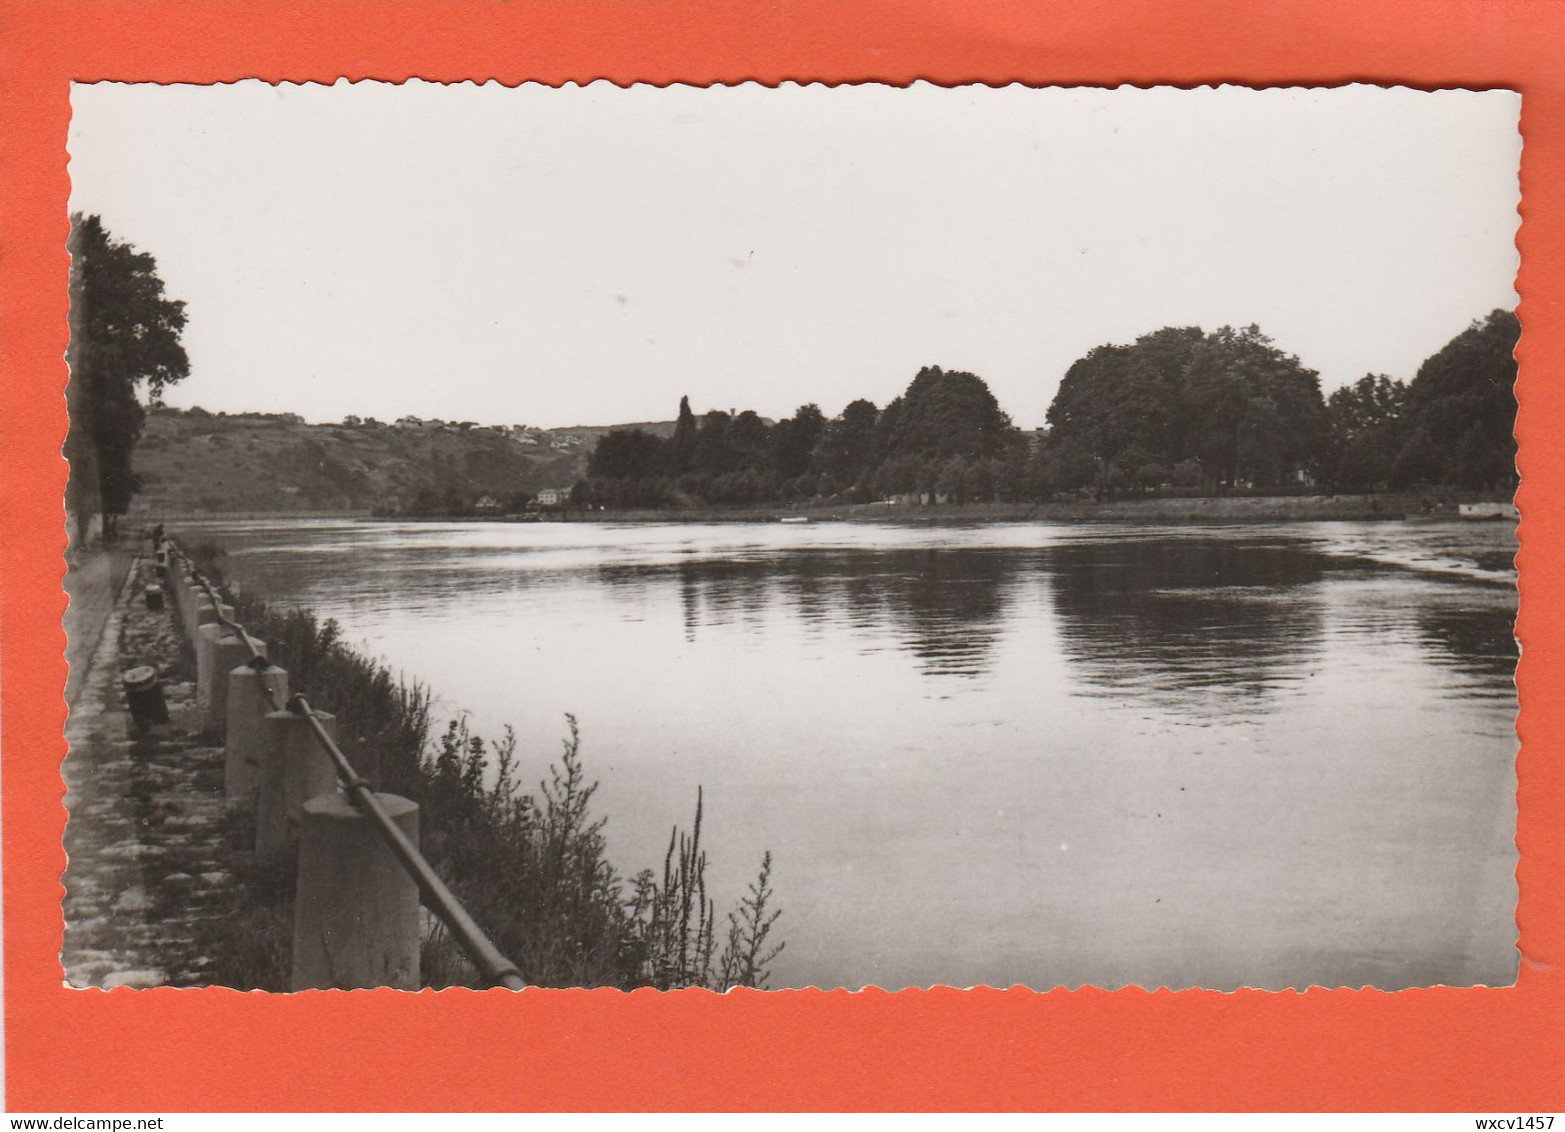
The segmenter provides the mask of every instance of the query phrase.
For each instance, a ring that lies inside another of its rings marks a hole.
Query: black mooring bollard
[[[153,725],[169,722],[169,716],[158,675],[154,668],[147,666],[139,666],[123,672],[122,684],[136,729],[142,733]]]
[[[146,608],[150,611],[161,611],[164,607],[163,594],[161,586],[157,584],[148,584],[145,588],[144,593]]]

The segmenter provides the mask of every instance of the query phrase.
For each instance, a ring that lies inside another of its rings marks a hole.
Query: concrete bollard
[[[311,728],[303,717],[290,711],[268,712],[263,721],[263,741],[257,785],[256,825],[256,850],[261,857],[275,857],[297,843],[302,805],[306,800],[335,789],[336,776],[328,756],[320,746]],[[315,717],[334,740],[336,735],[335,716],[317,710]]]
[[[191,583],[186,586],[187,601],[183,605],[183,624],[185,636],[193,645],[199,625],[203,623],[201,613],[204,608],[208,611],[207,621],[212,620],[215,608],[202,589]]]
[[[232,619],[232,608],[227,605],[218,605],[203,594],[194,604],[194,623],[192,627],[191,640],[193,648],[198,646],[202,626],[219,624],[219,615]]]
[[[203,711],[211,701],[217,678],[221,675],[226,696],[226,674],[234,665],[218,668],[215,659],[218,642],[233,633],[231,629],[217,621],[215,612],[208,601],[208,607],[199,615],[205,618],[199,625],[192,640],[192,646],[196,663],[196,703]]]
[[[201,638],[197,653],[197,704],[201,711],[203,731],[215,735],[226,735],[227,717],[227,703],[231,674],[235,668],[250,661],[251,653],[244,639],[225,626],[203,625],[200,630]],[[264,657],[266,650],[265,643],[254,637],[247,638]],[[212,629],[221,630],[215,635],[211,634]]]
[[[191,641],[197,662],[198,695],[203,670],[201,663],[204,648],[210,648],[206,641],[215,640],[233,633],[232,629],[218,620],[219,610],[225,616],[231,618],[232,614],[229,606],[213,607],[209,600],[198,611],[199,621]]]
[[[289,693],[288,673],[280,667],[270,666],[260,673],[251,664],[243,664],[229,672],[227,694],[225,747],[224,796],[231,801],[240,801],[252,797],[256,793],[265,742],[264,718],[274,710],[267,694],[268,689],[275,693],[276,702],[285,703]]]
[[[297,879],[291,986],[293,990],[389,987],[411,991],[419,988],[419,893],[416,885],[370,821],[342,794],[335,791],[312,798],[304,804]],[[405,836],[416,845],[418,840],[418,806],[406,798],[379,793],[377,799]]]

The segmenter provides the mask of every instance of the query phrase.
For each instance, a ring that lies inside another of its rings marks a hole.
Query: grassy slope
[[[498,433],[302,424],[258,417],[211,416],[166,410],[151,412],[135,454],[135,466],[145,485],[136,507],[156,512],[219,511],[367,510],[399,497],[406,505],[424,488],[440,494],[452,489],[469,503],[485,493],[502,500],[547,486],[568,486],[580,473],[585,460],[585,448],[564,453],[524,446]]]

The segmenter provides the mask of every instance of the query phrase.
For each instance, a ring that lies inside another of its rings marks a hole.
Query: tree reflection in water
[[[1280,681],[1299,679],[1305,663],[1320,648],[1325,614],[1313,588],[1331,563],[1302,543],[1188,538],[1073,542],[1048,549],[1047,562],[1052,578],[1060,647],[1091,694],[1122,695],[1129,693],[1180,700],[1198,696],[1243,712]]]
[[[870,552],[826,551],[715,559],[701,558],[675,563],[600,566],[597,573],[602,582],[622,590],[672,578],[677,580],[686,641],[695,641],[703,628],[749,623],[758,634],[764,631],[765,613],[779,603],[806,626],[846,628],[860,635],[867,650],[881,637],[895,637],[900,648],[915,657],[928,675],[974,677],[988,672],[993,649],[1002,632],[1006,583],[1023,565],[1014,551],[927,548]]]
[[[1419,608],[1417,620],[1419,635],[1434,660],[1490,686],[1489,694],[1508,697],[1515,695],[1512,682],[1520,651],[1514,635],[1514,600],[1511,594],[1497,594],[1493,606],[1463,603],[1438,604]]]
[[[1277,681],[1297,677],[1300,662],[1319,646],[1323,614],[1309,586],[1320,580],[1330,562],[1303,544],[1189,538],[1172,540],[1078,541],[1040,549],[917,548],[864,552],[829,550],[600,567],[599,579],[618,588],[677,578],[686,639],[694,642],[703,627],[729,626],[749,620],[761,634],[766,611],[779,604],[803,623],[852,629],[869,640],[889,636],[931,676],[979,677],[990,671],[996,646],[1004,631],[1009,594],[1021,582],[1043,578],[1057,611],[1059,645],[1090,693],[1184,695],[1194,690],[1257,697]]]

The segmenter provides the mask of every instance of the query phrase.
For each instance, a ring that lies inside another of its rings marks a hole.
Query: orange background
[[[1021,4],[867,0],[394,2],[0,0],[0,452],[5,474],[0,530],[0,712],[3,761],[5,1055],[9,1111],[98,1111],[632,1108],[1424,1109],[1511,1113],[1565,1108],[1565,841],[1560,824],[1565,788],[1565,583],[1560,545],[1565,458],[1550,437],[1565,421],[1565,4],[1498,0],[1120,0]],[[65,991],[59,966],[64,666],[61,633],[65,401],[68,82],[74,80],[174,81],[400,79],[415,75],[444,80],[672,82],[823,81],[1321,85],[1360,80],[1428,87],[1507,87],[1523,91],[1521,378],[1522,550],[1520,980],[1514,989],[1283,993],[1003,992],[734,993],[510,992],[243,994],[221,990]]]

